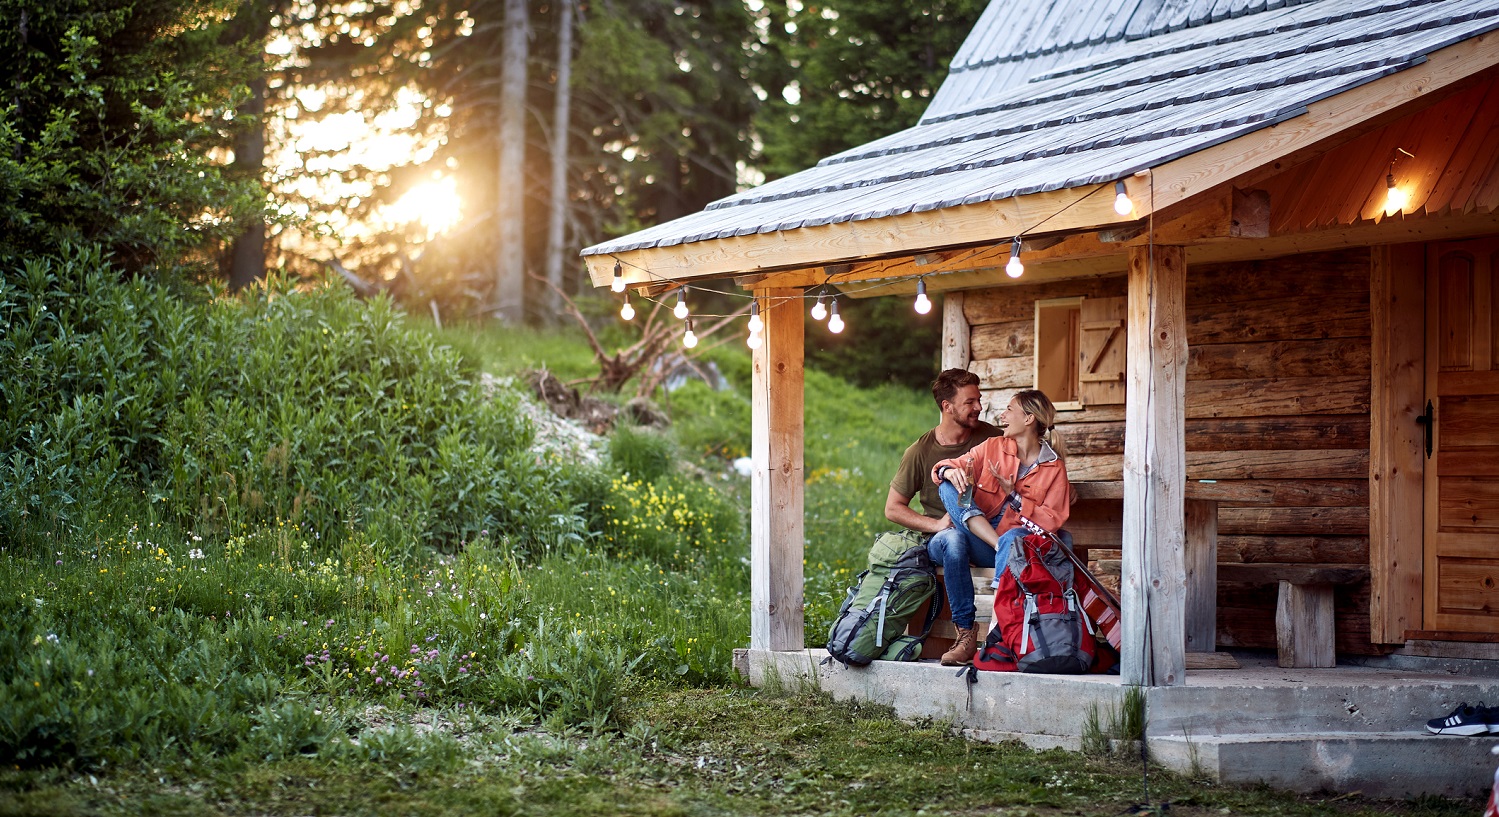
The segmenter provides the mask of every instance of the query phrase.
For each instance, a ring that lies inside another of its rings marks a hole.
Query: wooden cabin
[[[1163,688],[1187,683],[1189,654],[1225,647],[1277,648],[1288,666],[1331,666],[1337,656],[1434,656],[1499,662],[1499,190],[1499,0],[995,0],[950,66],[950,75],[918,125],[711,205],[704,211],[584,250],[594,284],[608,286],[618,269],[629,286],[654,295],[700,280],[731,278],[762,299],[766,342],[755,352],[752,651],[770,654],[802,648],[801,544],[803,292],[826,285],[859,296],[946,292],[943,359],[979,373],[991,408],[1019,387],[1043,387],[1064,410],[1069,472],[1081,495],[1071,528],[1094,562],[1119,565],[1125,631],[1124,682]],[[1025,271],[1012,279],[1005,266],[1017,253]]]

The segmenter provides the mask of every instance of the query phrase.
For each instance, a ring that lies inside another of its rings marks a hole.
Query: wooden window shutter
[[[1127,312],[1127,297],[1083,298],[1080,312],[1079,367],[1079,399],[1083,405],[1119,405],[1125,403],[1126,346],[1125,319]]]

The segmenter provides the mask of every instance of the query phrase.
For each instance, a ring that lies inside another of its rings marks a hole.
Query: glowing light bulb
[[[614,276],[611,285],[612,292],[619,293],[624,291],[626,287],[622,274],[622,264],[617,260],[613,272]]]
[[[752,308],[751,315],[748,322],[748,330],[752,335],[760,332],[763,328],[763,321],[760,314],[760,308],[757,300],[752,303]]]
[[[673,310],[673,315],[679,319],[686,320],[689,314],[688,308],[685,302],[685,292],[679,288],[678,293],[678,300],[676,305]]]
[[[824,296],[820,293],[810,313],[813,319],[820,321],[827,317],[828,311],[824,301]]]
[[[1397,186],[1393,174],[1387,174],[1387,200],[1385,209],[1388,214],[1403,211],[1409,199],[1408,194]]]
[[[839,314],[838,307],[838,303],[836,297],[832,300],[832,306],[831,315],[828,321],[828,327],[829,331],[835,334],[842,332],[845,327],[845,323]]]
[[[628,299],[627,297],[620,311],[620,316],[623,320],[628,321],[632,320],[635,315],[635,310]]]
[[[698,343],[698,339],[693,332],[690,319],[687,319],[686,328],[682,340],[683,346],[689,349],[694,348]]]
[[[919,278],[917,292],[914,305],[915,311],[919,314],[928,314],[932,307],[931,301],[928,297],[924,278]]]
[[[1133,204],[1128,194],[1123,180],[1118,180],[1115,185],[1116,195],[1114,204],[1114,208],[1117,214],[1124,216],[1130,215],[1133,211]]]
[[[1005,270],[1008,276],[1012,278],[1020,278],[1024,271],[1024,266],[1020,259],[1021,247],[1021,240],[1017,237],[1013,243],[1011,256],[1006,265]]]
[[[747,347],[753,350],[760,348],[762,344],[762,339],[758,332],[750,332],[746,340]]]

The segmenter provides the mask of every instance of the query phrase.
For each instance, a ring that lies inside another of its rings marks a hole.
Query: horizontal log
[[[1219,509],[1219,531],[1226,535],[1338,535],[1367,536],[1369,529],[1369,512],[1367,507],[1307,508],[1238,507]]]
[[[1187,478],[1191,480],[1282,479],[1353,479],[1368,473],[1368,451],[1364,449],[1330,449],[1320,450],[1209,452],[1186,452]],[[1069,479],[1076,481],[1110,481],[1122,479],[1122,455],[1069,455],[1065,460]]]
[[[1116,276],[1107,278],[1090,278],[966,291],[963,305],[964,315],[972,326],[1033,319],[1036,300],[1079,296],[1088,297],[1116,297],[1126,295],[1124,277]]]
[[[1308,339],[1343,338],[1367,338],[1371,334],[1367,285],[1362,291],[1325,295],[1314,298],[1304,296],[1246,301],[1227,308],[1219,304],[1187,304],[1186,333],[1189,346],[1224,343],[1240,343]]]
[[[997,358],[1029,357],[1034,353],[1034,319],[1029,319],[972,327],[970,334],[970,355],[973,360],[983,360]]]
[[[1370,276],[1370,252],[1365,246],[1350,249],[1288,256],[1267,260],[1195,265],[1190,268],[1187,283],[1187,305],[1227,304],[1268,299],[1304,297],[1314,299],[1327,295],[1337,295],[1353,291],[1368,292]]]
[[[1035,366],[1033,357],[1029,356],[982,359],[976,359],[968,366],[968,370],[979,376],[981,390],[1013,389],[1028,388],[1035,384]]]
[[[1369,541],[1367,536],[1228,535],[1220,533],[1218,540],[1218,557],[1220,564],[1240,562],[1245,563],[1272,562],[1295,563],[1369,563]]]
[[[1218,565],[1218,578],[1220,582],[1255,584],[1272,584],[1285,581],[1295,584],[1352,584],[1367,581],[1369,577],[1368,565],[1318,565],[1283,563],[1230,563]]]
[[[1189,419],[1212,417],[1258,417],[1321,414],[1367,414],[1370,406],[1370,381],[1368,377],[1329,376],[1325,377],[1249,379],[1240,380],[1187,381],[1186,386],[1186,412]]]
[[[1370,343],[1363,337],[1302,340],[1286,340],[1265,342],[1206,344],[1190,346],[1187,370],[1188,380],[1195,380],[1320,376],[1325,375],[1368,375],[1370,371]]]
[[[1368,447],[1370,424],[1368,415],[1313,415],[1302,417],[1210,418],[1187,420],[1186,427],[1186,449],[1200,451],[1224,451],[1298,448],[1307,449],[1350,448]],[[1069,452],[1077,454],[1112,454],[1123,453],[1124,427],[1123,422],[1059,423],[1056,429],[1064,440]]]

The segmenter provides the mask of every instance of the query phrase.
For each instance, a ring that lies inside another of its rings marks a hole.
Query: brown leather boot
[[[956,627],[957,638],[953,647],[942,655],[940,661],[943,666],[958,666],[971,664],[976,650],[976,628],[972,627],[968,628]]]

